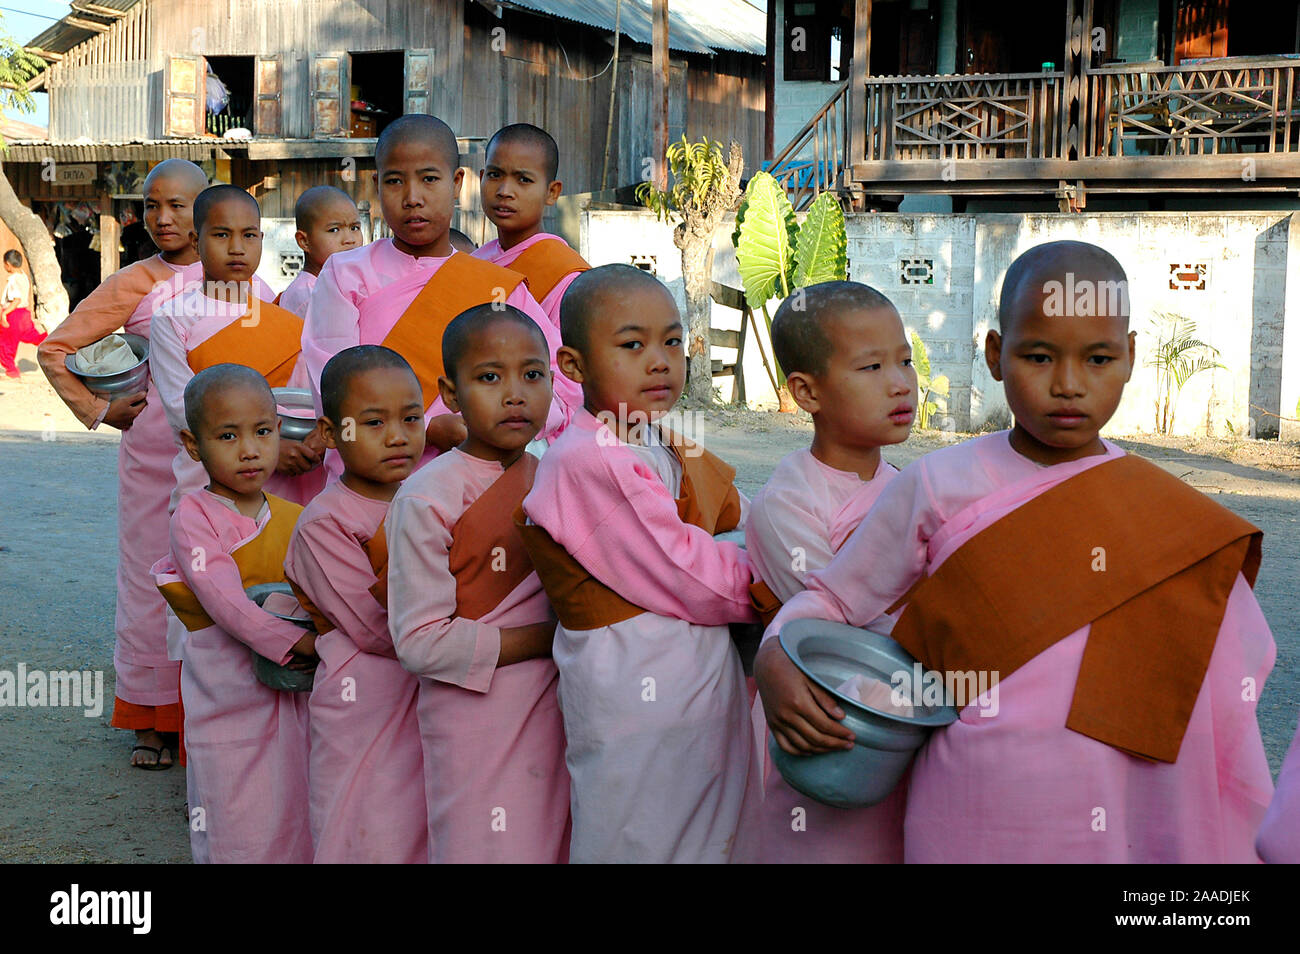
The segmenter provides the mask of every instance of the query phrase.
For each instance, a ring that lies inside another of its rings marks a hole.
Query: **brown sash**
[[[522,273],[527,278],[530,291],[538,302],[545,299],[562,279],[571,273],[588,270],[592,267],[562,239],[550,238],[535,243],[519,255],[507,266],[510,270]]]
[[[366,553],[376,577],[376,581],[368,590],[383,607],[387,610],[387,551],[384,525],[381,523],[373,536],[360,545]],[[334,624],[318,609],[308,595],[300,588],[296,582],[290,579],[289,583],[300,604],[314,621],[317,634],[322,635],[336,628]]]
[[[437,269],[385,337],[382,344],[402,355],[412,367],[421,385],[426,409],[438,398],[438,378],[443,375],[442,339],[445,329],[456,316],[473,306],[505,300],[524,279],[523,275],[457,251]]]
[[[475,621],[491,612],[534,570],[523,541],[511,517],[532,487],[537,467],[537,458],[525,452],[518,460],[503,472],[463,514],[452,529],[452,542],[449,554],[449,567],[456,580],[456,617]]]
[[[1253,586],[1260,560],[1261,531],[1149,462],[1127,455],[1095,466],[1042,493],[973,536],[916,587],[891,636],[929,668],[945,672],[996,671],[1001,679],[1068,635],[1091,623],[1066,727],[1129,753],[1154,761],[1175,762],[1224,617],[1227,598],[1240,571]]]
[[[756,580],[750,584],[749,588],[751,604],[760,617],[764,628],[768,627],[782,607],[783,603],[763,580]]]
[[[299,505],[267,493],[266,498],[271,511],[270,519],[257,535],[237,548],[231,555],[240,571],[242,585],[246,588],[259,584],[286,581],[283,564],[293,529],[303,508]],[[158,585],[161,594],[188,630],[192,632],[212,626],[214,622],[203,608],[192,590],[183,582],[175,581]]]
[[[623,598],[588,572],[540,526],[528,525],[521,505],[514,513],[514,520],[558,618],[566,629],[577,631],[594,629],[619,623],[646,611]],[[739,493],[733,484],[735,470],[711,453],[662,428],[664,434],[682,466],[681,496],[677,500],[678,511],[683,520],[714,534],[735,529],[739,525],[740,511]]]
[[[195,373],[221,363],[241,364],[258,371],[273,388],[287,386],[301,349],[303,321],[300,317],[271,303],[260,301],[244,316],[233,321],[189,352],[188,363]],[[251,315],[257,320],[245,325],[245,319]]]

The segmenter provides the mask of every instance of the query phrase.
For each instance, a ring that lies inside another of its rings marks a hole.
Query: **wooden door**
[[[404,73],[405,81],[403,110],[404,114],[432,114],[432,87],[435,50],[431,49],[412,49],[406,51]]]
[[[1175,49],[1174,65],[1186,59],[1227,56],[1228,38],[1228,0],[1180,0],[1176,16]],[[1294,37],[1287,37],[1288,44]]]
[[[350,124],[350,56],[345,52],[312,54],[310,81],[312,132],[314,137],[346,137]]]
[[[256,58],[254,87],[254,130],[256,135],[277,138],[283,138],[282,113],[282,79],[281,57],[278,53],[271,55],[260,55]]]
[[[203,56],[171,54],[167,56],[164,68],[164,94],[163,135],[169,137],[197,138],[204,135],[206,110],[206,61]]]

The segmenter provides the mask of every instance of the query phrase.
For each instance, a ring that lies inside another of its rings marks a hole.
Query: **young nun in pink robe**
[[[772,320],[773,349],[795,401],[813,417],[813,446],[784,457],[751,504],[746,525],[746,550],[763,585],[755,584],[756,605],[769,623],[780,605],[803,590],[807,573],[825,568],[898,471],[881,457],[881,445],[900,443],[908,437],[916,400],[916,374],[911,364],[911,349],[899,315],[887,298],[868,286],[849,282],[830,282],[807,287],[801,309],[787,298]],[[771,762],[761,700],[755,704],[764,764],[764,798],[761,819],[762,861],[777,863],[901,863],[904,787],[880,804],[852,809],[825,806],[787,786]]]
[[[301,317],[305,318],[310,299],[318,276],[301,269],[290,284],[277,296],[276,301],[280,307]]]
[[[304,264],[292,281],[277,298],[276,304],[305,319],[311,295],[321,268],[332,254],[358,247],[364,243],[358,210],[352,198],[336,186],[322,185],[310,188],[302,193],[295,204],[296,241],[304,253]]]
[[[1278,777],[1276,790],[1260,828],[1256,844],[1259,855],[1265,862],[1273,864],[1300,864],[1300,725],[1296,732]]]
[[[182,497],[170,522],[170,554],[153,566],[157,585],[187,629],[181,648],[187,766],[187,797],[192,854],[197,863],[310,863],[312,850],[308,819],[308,704],[306,694],[273,690],[255,678],[253,652],[279,664],[308,669],[314,662],[314,633],[260,608],[244,591],[257,583],[283,582],[284,553],[301,507],[261,492],[278,456],[275,405],[265,380],[250,368],[226,363],[204,370],[187,386],[188,427],[182,436],[188,450],[200,457],[210,478],[208,487]]]
[[[310,816],[316,863],[424,863],[427,859],[427,831],[420,735],[416,712],[418,682],[397,660],[388,626],[384,521],[393,495],[424,449],[423,406],[418,382],[401,355],[375,345],[341,351],[326,367],[322,382],[325,415],[321,423],[325,445],[340,451],[346,471],[306,506],[296,526],[285,562],[285,573],[317,624],[316,651],[320,658],[310,698]]]
[[[332,255],[323,267],[309,306],[302,337],[304,358],[319,403],[319,377],[326,361],[341,350],[360,344],[383,344],[402,354],[416,371],[426,397],[427,442],[422,464],[463,439],[464,425],[448,412],[438,393],[437,380],[442,371],[439,344],[443,330],[457,314],[473,305],[492,302],[514,306],[536,320],[546,336],[552,358],[559,345],[559,334],[529,293],[522,276],[454,250],[449,237],[450,220],[463,173],[454,134],[442,121],[428,115],[407,115],[388,124],[376,145],[376,176],[384,218],[394,237]],[[556,391],[544,435],[550,437],[564,426],[569,408],[581,402],[576,385],[556,377]],[[326,466],[332,475],[342,470],[336,454],[326,454]]]
[[[516,309],[480,305],[455,318],[443,337],[443,351],[448,371],[441,384],[445,405],[464,416],[468,438],[424,467],[404,484],[393,502],[387,522],[390,556],[391,632],[401,664],[420,677],[419,723],[424,757],[431,863],[560,863],[568,859],[569,784],[565,768],[563,724],[556,699],[557,671],[549,655],[556,621],[512,519],[531,483],[537,463],[524,449],[544,425],[551,396],[547,342],[532,319]]]
[[[244,191],[232,186],[215,186],[202,193],[195,203],[195,231],[205,282],[184,292],[159,309],[152,320],[153,338],[149,366],[168,420],[177,435],[184,426],[183,390],[196,371],[221,362],[245,363],[260,371],[273,387],[305,388],[309,385],[300,357],[301,319],[272,304],[273,292],[254,273],[261,254],[260,212],[255,201]],[[296,457],[272,478],[267,491],[298,503],[308,502],[324,485],[325,475],[313,437],[304,442],[286,441],[282,449]],[[172,503],[205,483],[202,469],[177,443],[173,466],[176,483]]]
[[[684,385],[685,363],[680,316],[667,290],[653,277],[631,266],[611,265],[587,271],[573,283],[562,307],[562,369],[583,387],[587,405],[545,454],[525,506],[525,540],[560,620],[554,643],[572,789],[573,833],[570,858],[575,862],[726,862],[752,859],[751,819],[761,797],[761,781],[741,663],[727,624],[754,620],[748,592],[753,577],[743,549],[712,536],[741,524],[744,501],[733,486],[734,471],[695,445],[673,438],[652,422],[673,407]]]
[[[497,227],[498,237],[475,251],[472,255],[524,274],[528,278],[529,290],[558,331],[560,303],[571,282],[590,266],[559,236],[542,231],[542,221],[546,208],[553,207],[563,189],[558,177],[559,153],[554,139],[541,128],[523,122],[505,126],[491,137],[485,150],[485,166],[480,175],[481,202],[485,215]]]
[[[1254,838],[1272,789],[1255,715],[1255,695],[1242,693],[1244,678],[1261,689],[1275,656],[1273,639],[1243,573],[1254,574],[1248,560],[1230,585],[1209,662],[1174,752],[1144,743],[1143,758],[1066,726],[1085,699],[1074,699],[1090,634],[1109,612],[1043,649],[1000,679],[990,693],[961,708],[959,721],[932,734],[911,768],[904,837],[905,859],[910,862],[1240,862],[1256,860]],[[769,628],[754,669],[761,685],[775,682],[788,660],[770,637],[791,619],[810,617],[866,625],[880,616],[922,576],[934,576],[961,546],[1063,484],[1132,471],[1123,451],[1096,434],[1115,411],[1132,370],[1133,346],[1127,310],[1064,316],[1048,305],[1051,285],[1069,269],[1078,283],[1125,282],[1123,270],[1109,253],[1085,243],[1060,242],[1034,248],[1015,261],[1003,281],[1000,333],[991,331],[985,348],[992,375],[1003,382],[1016,427],[931,453],[908,467],[892,481],[826,570],[809,575],[807,589],[789,601]],[[1080,529],[1085,539],[1124,542],[1124,535],[1159,539],[1157,527],[1104,526],[1077,510],[1057,523],[1061,547]],[[1055,583],[1051,594],[1035,593],[1032,574],[1018,569],[993,587],[1013,591],[1001,613],[1011,612],[1020,601],[1052,599],[1067,612],[1072,588]],[[828,751],[850,734],[829,715],[805,708],[813,750]],[[923,600],[920,589],[893,629],[896,636],[913,646],[908,614]],[[1127,569],[1115,546],[1108,577],[1093,585],[1118,585]],[[1133,500],[1126,514],[1138,521],[1158,505],[1154,496]],[[1098,572],[1095,553],[1075,560],[1080,574]],[[1120,731],[1141,733],[1147,722],[1111,719]],[[1231,521],[1238,520],[1199,498],[1202,511],[1190,531],[1197,534],[1207,507]],[[972,617],[964,631],[980,633],[982,620]],[[1131,485],[1110,477],[1121,495]],[[1088,731],[1115,738],[1115,728]]]
[[[144,182],[146,228],[161,253],[116,272],[91,293],[38,347],[38,362],[58,394],[83,424],[93,430],[103,423],[123,429],[118,455],[118,548],[114,659],[116,682],[113,726],[120,728],[171,733],[179,731],[178,667],[167,655],[165,605],[153,582],[151,566],[167,549],[167,520],[175,442],[153,380],[146,386],[144,407],[131,418],[127,398],[119,398],[117,407],[94,395],[65,365],[65,358],[119,330],[149,338],[152,313],[174,296],[202,280],[202,267],[189,240],[193,199],[206,187],[206,175],[190,161],[176,159],[163,161],[151,171]],[[143,768],[158,764],[145,759]]]

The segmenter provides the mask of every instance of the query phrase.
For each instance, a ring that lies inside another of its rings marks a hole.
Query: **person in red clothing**
[[[30,282],[23,270],[24,257],[18,250],[10,250],[3,255],[4,266],[8,276],[0,303],[0,364],[9,378],[20,378],[20,372],[16,363],[16,354],[19,345],[23,343],[38,345],[46,339],[46,333],[33,319],[30,307]]]

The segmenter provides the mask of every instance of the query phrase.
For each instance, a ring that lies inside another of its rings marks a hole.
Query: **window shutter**
[[[205,134],[206,61],[204,57],[195,55],[173,55],[167,57],[164,69],[164,135],[170,137],[198,138]]]
[[[346,137],[350,118],[349,57],[346,52],[313,54],[311,61],[311,83],[312,125],[313,135],[317,137]]]
[[[254,129],[255,135],[282,138],[281,59],[280,55],[258,55],[256,62],[255,85],[254,97],[255,101]]]

